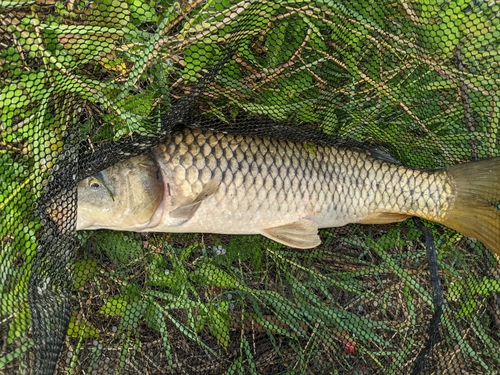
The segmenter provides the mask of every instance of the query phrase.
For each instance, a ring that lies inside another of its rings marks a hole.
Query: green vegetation
[[[272,344],[276,359],[287,360],[288,367],[302,373],[311,368],[326,369],[325,355],[337,352],[343,360],[338,365],[346,371],[354,370],[360,357],[376,372],[398,373],[398,365],[412,359],[426,336],[417,326],[427,324],[434,309],[428,280],[427,261],[420,231],[407,222],[391,229],[353,227],[347,239],[340,230],[328,231],[325,245],[314,251],[293,251],[259,236],[238,236],[222,242],[217,236],[209,236],[201,243],[198,235],[152,237],[145,244],[138,235],[102,232],[90,238],[82,260],[76,262],[86,271],[77,273],[77,300],[93,301],[76,309],[78,323],[69,335],[79,339],[93,337],[105,345],[110,318],[115,323],[120,345],[137,350],[136,343],[146,325],[160,336],[165,356],[164,367],[175,373],[172,344],[187,340],[186,346],[197,345],[218,358],[217,346],[238,354],[232,363],[221,364],[221,368],[237,369],[241,362],[252,368],[263,368],[246,348],[249,332],[265,334]],[[463,238],[446,229],[435,228],[436,239],[440,246],[440,266],[446,284],[450,285],[442,321],[462,349],[478,362],[484,371],[491,371],[499,359],[496,342],[487,335],[489,322],[471,315],[487,308],[487,297],[500,290],[499,282],[486,278],[481,281],[470,279],[470,275],[479,271],[480,255],[458,256],[465,252]],[[457,318],[470,320],[474,333],[463,341],[464,329]],[[91,324],[83,318],[92,316],[97,311],[103,316]],[[102,351],[94,351],[91,363],[97,363]],[[394,364],[391,371],[386,372],[387,360]],[[153,334],[142,338],[148,342],[157,336]],[[105,240],[112,241],[116,246],[102,245]],[[117,294],[109,295],[106,290],[115,290]],[[354,343],[350,352],[348,342]]]

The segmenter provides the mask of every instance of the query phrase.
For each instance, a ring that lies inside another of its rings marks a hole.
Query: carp
[[[196,129],[185,128],[173,133],[170,138],[147,153],[118,163],[78,183],[77,230],[104,229],[144,232],[166,232],[240,234],[260,234],[290,247],[306,249],[320,245],[318,229],[342,226],[350,223],[373,224],[398,222],[414,216],[440,223],[466,235],[477,239],[500,255],[500,157],[461,164],[441,169],[413,169],[375,157],[359,150],[269,138],[226,134]]]

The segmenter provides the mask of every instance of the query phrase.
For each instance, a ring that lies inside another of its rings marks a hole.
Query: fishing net
[[[173,128],[188,126],[233,133],[296,140],[313,150],[315,143],[374,148],[412,168],[432,168],[499,156],[500,6],[493,1],[395,1],[289,0],[281,1],[217,0],[200,1],[104,0],[86,1],[16,0],[0,2],[0,246],[0,373],[87,374],[496,374],[500,367],[500,271],[497,258],[479,242],[435,223],[411,219],[392,225],[351,225],[321,231],[322,245],[312,250],[291,249],[262,237],[201,234],[145,234],[105,231],[76,231],[77,182],[117,162],[146,151],[168,138]]]

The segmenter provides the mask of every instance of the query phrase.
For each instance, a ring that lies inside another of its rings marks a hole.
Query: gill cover
[[[118,163],[78,183],[78,197],[77,230],[94,229],[104,229],[139,231],[147,226],[163,197],[163,184],[161,174],[157,164],[150,154],[144,154]]]

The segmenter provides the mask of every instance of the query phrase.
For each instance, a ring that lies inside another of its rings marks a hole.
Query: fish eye
[[[110,189],[108,188],[103,180],[103,175],[102,171],[100,172],[99,172],[95,175],[90,177],[88,184],[90,188],[93,191],[99,191],[102,186],[108,194],[109,194],[113,201],[114,201],[114,196]]]
[[[93,177],[89,180],[89,184],[90,188],[94,191],[97,191],[101,186],[101,182],[97,179]]]

